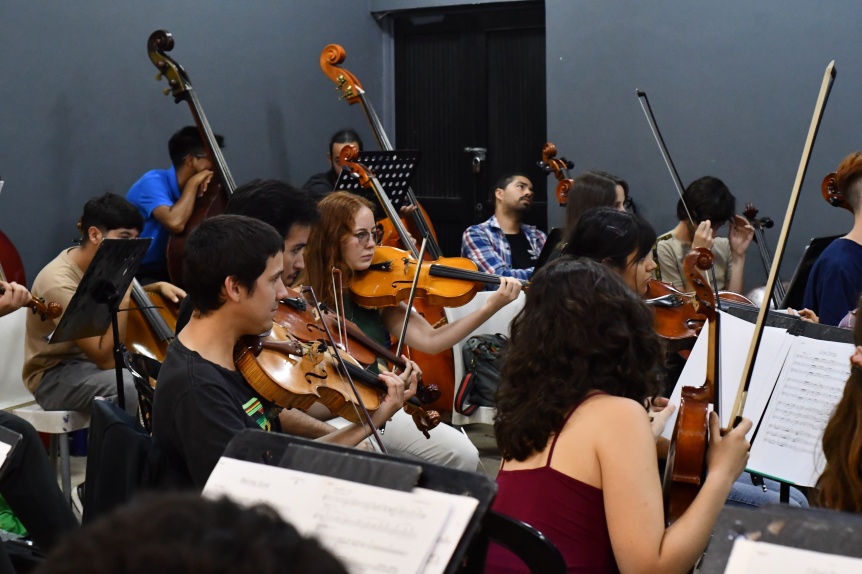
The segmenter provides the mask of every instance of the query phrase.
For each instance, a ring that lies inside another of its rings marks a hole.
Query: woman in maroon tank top
[[[684,572],[691,568],[705,547],[724,500],[747,461],[748,444],[744,436],[751,423],[743,424],[721,439],[716,420],[711,420],[712,438],[709,451],[709,476],[691,508],[671,527],[665,528],[655,442],[670,409],[657,414],[653,430],[645,405],[655,395],[663,346],[653,331],[651,311],[608,265],[565,257],[546,265],[532,280],[525,306],[512,323],[511,341],[501,375],[495,431],[504,459],[498,479],[499,490],[494,510],[526,522],[546,534],[561,551],[570,572]],[[519,560],[500,547],[490,549],[487,572],[524,572]]]

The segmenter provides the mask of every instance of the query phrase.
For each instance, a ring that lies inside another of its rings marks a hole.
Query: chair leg
[[[61,488],[68,504],[71,505],[71,481],[70,462],[69,441],[69,437],[68,433],[63,433],[58,436],[60,443],[59,448],[60,452],[61,474],[62,479]]]
[[[57,435],[53,434],[49,434],[49,451],[50,463],[55,475],[58,471],[58,448]]]

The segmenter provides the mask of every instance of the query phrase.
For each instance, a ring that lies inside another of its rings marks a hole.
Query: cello
[[[169,235],[167,251],[167,261],[170,278],[175,285],[182,287],[182,252],[188,235],[204,218],[223,213],[229,197],[235,190],[236,186],[214,134],[199,102],[187,73],[179,64],[166,54],[174,48],[174,40],[170,33],[163,30],[157,30],[150,35],[147,44],[148,53],[152,62],[159,71],[156,80],[166,79],[169,87],[164,90],[165,95],[173,94],[175,104],[184,100],[188,103],[213,168],[214,175],[203,194],[196,198],[194,209],[182,233]]]

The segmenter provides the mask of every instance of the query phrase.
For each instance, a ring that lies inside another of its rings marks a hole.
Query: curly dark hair
[[[211,500],[192,493],[171,493],[144,496],[65,537],[36,572],[40,574],[139,574],[158,572],[162,574],[209,573],[287,574],[294,572],[321,574],[346,574],[347,570],[315,540],[304,538],[269,506],[261,505],[246,508],[226,498]]]
[[[497,412],[494,425],[497,441],[505,459],[523,460],[533,453],[542,451],[551,435],[562,430],[566,414],[592,390],[600,390],[612,395],[629,398],[641,403],[659,392],[658,377],[664,349],[653,329],[653,313],[635,293],[608,267],[592,260],[563,257],[545,266],[533,277],[524,307],[512,322],[510,343],[506,352],[497,399]]]

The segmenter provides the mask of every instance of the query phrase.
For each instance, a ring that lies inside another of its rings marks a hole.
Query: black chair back
[[[86,480],[83,504],[83,523],[87,524],[100,515],[107,512],[129,500],[142,483],[147,463],[147,457],[151,444],[151,438],[140,425],[137,420],[111,401],[97,397],[93,402],[92,413],[89,435],[89,449],[86,470]]]
[[[552,574],[563,574],[567,572],[565,561],[556,546],[544,535],[533,527],[510,517],[490,511],[483,516],[482,529],[473,541],[469,550],[466,565],[460,572],[467,574],[479,574],[484,572],[489,543],[498,544],[516,555],[533,573]]]

